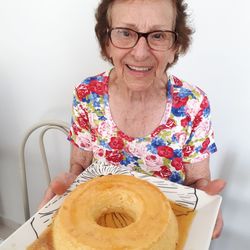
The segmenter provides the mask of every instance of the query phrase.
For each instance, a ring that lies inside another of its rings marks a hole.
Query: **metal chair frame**
[[[38,123],[33,126],[26,132],[21,144],[20,151],[20,172],[22,191],[22,198],[23,202],[24,212],[25,221],[29,219],[30,217],[30,209],[28,195],[28,190],[27,175],[26,171],[25,154],[25,147],[28,140],[32,133],[38,130],[39,129],[43,128],[40,133],[39,140],[39,145],[43,164],[46,178],[46,182],[49,187],[49,185],[51,181],[51,179],[48,162],[45,149],[44,141],[44,137],[47,131],[50,130],[58,130],[65,134],[66,135],[68,135],[69,131],[69,126],[67,123],[59,121],[48,121],[44,122]]]

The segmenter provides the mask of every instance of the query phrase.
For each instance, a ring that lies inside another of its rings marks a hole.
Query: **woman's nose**
[[[133,55],[137,58],[139,59],[143,59],[149,55],[151,49],[150,48],[145,37],[140,37],[140,38],[135,46],[135,47],[132,48],[131,53]]]

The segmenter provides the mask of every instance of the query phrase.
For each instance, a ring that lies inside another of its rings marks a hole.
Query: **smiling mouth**
[[[153,68],[151,67],[145,67],[133,66],[126,64],[126,65],[130,70],[138,72],[147,72],[151,70]]]

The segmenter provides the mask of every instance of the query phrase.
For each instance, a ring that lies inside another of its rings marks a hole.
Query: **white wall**
[[[33,0],[0,0],[0,101],[1,132],[0,147],[0,216],[8,218],[20,223],[24,221],[23,216],[20,190],[18,149],[25,132],[32,125],[43,120],[55,119],[70,122],[71,101],[73,86],[87,76],[103,71],[108,67],[99,57],[99,50],[94,35],[94,9],[98,0],[60,0],[45,0],[41,1]],[[248,154],[250,137],[248,133],[250,106],[250,78],[249,74],[250,66],[250,35],[249,31],[250,17],[248,11],[250,7],[249,1],[215,0],[205,1],[189,0],[190,10],[196,31],[192,47],[189,54],[180,59],[179,63],[171,70],[174,74],[199,86],[207,92],[211,102],[216,139],[219,151],[212,156],[211,165],[213,178],[223,178],[227,180],[227,187],[223,194],[223,209],[225,224],[223,235],[219,240],[213,242],[211,248],[221,250],[248,249],[250,243],[249,218],[250,196],[250,175]],[[34,212],[42,196],[42,192],[45,188],[41,180],[42,176],[37,158],[35,139],[29,143],[29,153],[30,159],[28,176],[31,188],[32,212]],[[59,135],[50,144],[50,153],[56,153],[56,159],[52,157],[52,161],[57,171],[67,167],[68,156],[64,152],[68,150],[68,145]]]

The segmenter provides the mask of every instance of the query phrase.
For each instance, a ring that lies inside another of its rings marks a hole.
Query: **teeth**
[[[129,68],[136,71],[148,71],[152,68],[146,67],[140,67],[132,66],[128,65]]]

